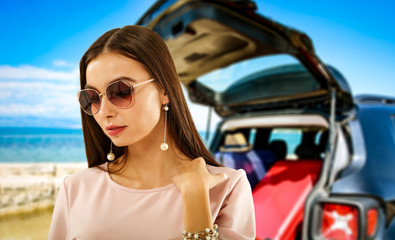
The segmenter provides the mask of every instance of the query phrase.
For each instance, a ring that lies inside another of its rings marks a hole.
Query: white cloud
[[[70,71],[56,71],[43,68],[33,67],[35,66],[26,65],[15,67],[7,65],[0,65],[0,79],[10,80],[13,79],[24,79],[47,80],[74,80],[74,81],[79,79],[79,70],[76,68]]]
[[[35,104],[22,103],[8,104],[0,104],[0,114],[2,117],[9,116],[32,116],[50,118],[66,118],[64,119],[74,118],[78,119],[80,114],[79,107],[78,103],[71,104],[67,104],[59,102],[53,102],[52,100],[48,100],[41,103]]]
[[[5,117],[32,116],[52,118],[52,117],[61,118],[79,118],[79,108],[77,100],[76,93],[79,89],[79,76],[78,69],[74,69],[67,71],[58,71],[26,65],[16,67],[5,65],[0,65],[0,88],[2,92],[0,95],[0,116]],[[60,62],[56,64],[64,64]]]
[[[6,105],[0,105],[0,115],[5,116],[45,116],[49,115],[46,113],[54,111],[52,106],[46,106],[42,104],[31,105],[25,104],[10,104]]]
[[[61,84],[57,84],[48,82],[0,82],[0,89],[2,89],[2,93],[0,95],[0,99],[3,99],[5,101],[14,101],[21,98],[29,98],[28,101],[30,102],[36,98],[40,99],[40,98],[49,96],[58,97],[64,93],[73,94],[74,97],[79,89],[78,83],[73,84],[65,82]]]
[[[3,89],[5,89],[5,88],[1,86],[1,82],[0,85],[0,89],[2,89],[2,91],[0,95],[0,100],[3,99],[10,99],[8,98],[12,97],[12,93],[8,91],[4,90],[4,92]]]
[[[77,83],[73,84],[63,81],[59,83],[45,82],[0,82],[0,88],[6,94],[0,94],[0,116],[23,116],[52,117],[63,118],[61,117],[70,118],[79,118],[79,107],[76,95],[76,92],[80,89]]]
[[[65,67],[70,65],[69,63],[63,60],[54,60],[53,63],[54,66],[59,67]]]
[[[30,116],[50,118],[80,119],[80,112],[76,94],[79,89],[78,70],[68,71],[56,71],[30,66],[12,67],[11,66],[0,66],[0,116],[5,117],[17,117]],[[184,88],[184,93],[193,118],[196,126],[199,131],[206,131],[208,112],[208,107],[190,102],[187,93]],[[213,111],[211,127],[212,132],[220,118]],[[27,79],[30,81],[16,81],[20,79]],[[49,80],[62,80],[53,82]]]

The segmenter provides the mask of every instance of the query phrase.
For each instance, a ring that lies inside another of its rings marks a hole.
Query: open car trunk
[[[158,1],[137,23],[152,28],[164,39],[172,55],[181,81],[188,89],[191,99],[195,102],[214,107],[218,114],[223,117],[234,115],[241,111],[250,111],[250,109],[283,108],[298,103],[300,108],[306,103],[327,107],[330,105],[331,93],[333,89],[336,95],[336,110],[340,112],[349,111],[353,105],[350,89],[344,78],[338,73],[324,65],[315,53],[314,48],[309,37],[303,33],[275,22],[256,13],[252,1],[212,0],[208,1],[186,0],[174,1]],[[269,70],[274,66],[266,63],[259,63],[259,68],[255,68],[251,61],[257,58],[261,58],[284,55],[294,58],[301,71],[309,75],[303,79],[310,79],[302,85],[299,78],[292,79],[288,78],[265,79],[260,73],[265,70]],[[247,66],[240,71],[247,74],[220,80],[213,78],[205,82],[205,75],[230,67],[238,63],[243,63]],[[238,82],[247,82],[252,83],[239,88],[231,84]],[[253,91],[246,96],[243,92],[256,89],[257,86],[261,89],[268,88],[268,91]],[[219,91],[218,86],[222,84],[230,87]],[[229,94],[239,98],[229,101]],[[283,91],[285,85],[288,91]]]
[[[224,165],[237,169],[244,169],[250,182],[254,201],[258,239],[294,239],[300,236],[305,201],[319,179],[321,174],[328,138],[328,122],[320,115],[305,115],[293,114],[285,116],[258,116],[247,119],[237,118],[222,122],[221,129],[222,134],[216,140],[218,147],[215,151],[215,158]]]

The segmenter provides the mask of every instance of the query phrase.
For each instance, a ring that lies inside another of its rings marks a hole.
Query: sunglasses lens
[[[109,100],[115,105],[119,107],[126,107],[131,103],[132,97],[132,90],[130,86],[126,83],[122,81],[119,81],[109,85],[106,90],[106,94]]]
[[[79,92],[79,96],[78,96],[81,107],[87,114],[92,115],[96,114],[99,110],[100,106],[100,97],[98,93],[96,91],[87,89],[89,90],[82,90]]]

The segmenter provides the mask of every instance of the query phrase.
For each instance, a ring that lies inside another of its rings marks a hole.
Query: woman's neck
[[[189,160],[178,148],[175,143],[174,145],[170,138],[168,142],[169,148],[166,152],[160,149],[160,142],[156,141],[152,141],[146,142],[144,141],[128,146],[126,155],[127,159],[122,159],[122,161],[126,161],[123,169],[117,173],[111,175],[113,180],[124,186],[137,189],[147,189],[161,187],[172,183],[172,178],[175,174],[177,169],[182,161]],[[114,168],[116,168],[118,164],[116,162]]]

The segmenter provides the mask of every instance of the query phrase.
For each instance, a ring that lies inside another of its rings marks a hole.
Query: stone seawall
[[[64,177],[82,169],[87,168],[87,163],[10,163],[0,163],[0,218],[20,214],[27,214],[36,211],[50,208],[54,205],[59,187],[64,178]]]

